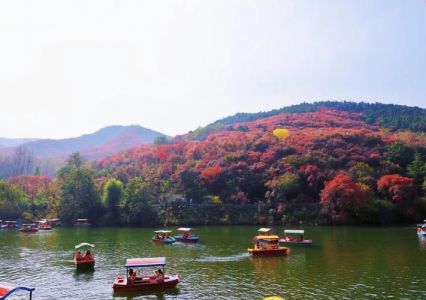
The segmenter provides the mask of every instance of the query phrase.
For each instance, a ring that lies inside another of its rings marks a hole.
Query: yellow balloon
[[[290,134],[290,132],[286,129],[282,128],[278,128],[274,130],[273,131],[274,136],[275,136],[281,140],[285,140]]]

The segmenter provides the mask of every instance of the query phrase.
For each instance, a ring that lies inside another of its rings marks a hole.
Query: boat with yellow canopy
[[[253,248],[248,248],[248,253],[253,256],[262,256],[279,255],[283,255],[287,254],[288,250],[288,248],[279,246],[279,237],[276,235],[258,235],[254,237],[254,241],[255,243]]]

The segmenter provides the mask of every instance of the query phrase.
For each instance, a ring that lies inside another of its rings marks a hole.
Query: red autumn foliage
[[[51,178],[47,176],[19,176],[8,179],[8,183],[16,185],[28,196],[31,201],[35,199],[35,197],[41,194],[46,192],[48,190],[49,186],[52,182]]]
[[[368,192],[364,190],[361,185],[353,181],[348,175],[340,173],[334,177],[331,181],[325,183],[325,186],[320,195],[322,204],[326,205],[333,220],[339,222],[343,222],[347,221],[347,218],[356,215],[358,210],[368,199]]]
[[[222,168],[218,166],[214,166],[209,168],[208,168],[202,171],[201,174],[204,179],[208,181],[212,180],[213,178],[217,176],[221,173],[222,173]]]
[[[118,178],[125,183],[132,177],[157,178],[170,181],[176,192],[181,193],[186,197],[199,199],[206,195],[219,195],[222,201],[238,200],[245,203],[245,197],[250,202],[263,201],[267,192],[272,192],[266,184],[286,173],[298,174],[306,188],[300,191],[314,202],[318,202],[318,193],[324,186],[324,181],[329,180],[343,170],[350,170],[355,163],[362,162],[376,169],[379,177],[387,172],[377,168],[388,160],[386,149],[390,142],[400,138],[396,133],[383,133],[378,125],[369,125],[362,121],[359,114],[327,109],[321,111],[306,113],[284,113],[250,122],[246,122],[223,126],[207,135],[204,140],[194,140],[191,134],[174,137],[169,144],[158,146],[144,145],[140,147],[127,150],[97,162],[99,168],[111,168],[110,176]],[[290,136],[284,140],[279,140],[271,134],[275,128],[284,128],[290,131]],[[358,184],[353,183],[353,194],[357,193]],[[244,193],[244,197],[235,196],[239,192]],[[357,206],[356,201],[349,204]],[[352,189],[344,190],[349,194]]]
[[[416,189],[414,181],[416,181],[412,178],[404,177],[398,174],[393,174],[389,175],[386,175],[380,178],[377,183],[378,189],[379,192],[384,195],[391,200],[395,202],[403,204],[407,204],[411,202],[415,199],[416,195]]]

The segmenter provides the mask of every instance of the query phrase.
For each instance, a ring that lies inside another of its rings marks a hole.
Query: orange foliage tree
[[[325,183],[325,188],[320,192],[321,202],[334,223],[348,222],[359,214],[359,210],[364,203],[369,199],[369,192],[368,188],[358,183],[352,181],[351,177],[345,174],[340,173],[334,177],[331,181]]]

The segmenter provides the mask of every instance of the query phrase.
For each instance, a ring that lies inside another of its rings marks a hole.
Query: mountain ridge
[[[129,125],[125,126],[121,125],[112,125],[110,126],[104,127],[94,132],[75,137],[60,139],[39,139],[20,144],[19,146],[26,148],[39,158],[55,158],[69,155],[74,152],[93,152],[95,148],[101,147],[109,143],[113,140],[118,139],[123,135],[126,135],[132,138],[127,140],[127,145],[136,146],[137,144],[150,143],[158,136],[165,134],[137,125]],[[116,144],[116,149],[119,151],[125,149]],[[5,148],[5,151],[13,151],[14,147]],[[97,153],[96,157],[103,156]]]

